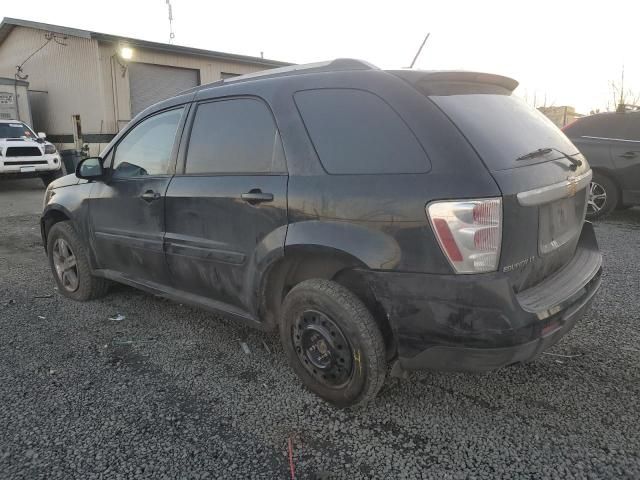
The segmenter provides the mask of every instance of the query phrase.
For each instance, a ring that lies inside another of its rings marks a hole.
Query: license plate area
[[[35,166],[24,166],[20,167],[20,172],[22,173],[26,173],[35,172],[36,170]]]
[[[578,192],[575,196],[564,198],[539,206],[539,227],[538,244],[539,254],[543,256],[551,253],[574,239],[580,234],[584,218],[586,203],[586,190]]]

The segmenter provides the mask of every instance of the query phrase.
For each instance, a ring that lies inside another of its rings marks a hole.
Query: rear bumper
[[[500,273],[476,275],[436,275],[382,272],[372,272],[370,279],[376,297],[386,311],[394,333],[401,367],[408,370],[431,369],[465,371],[484,371],[534,359],[557,341],[571,329],[589,307],[600,285],[602,260],[591,224],[585,223],[575,255],[571,262],[540,284],[516,295],[507,277]]]

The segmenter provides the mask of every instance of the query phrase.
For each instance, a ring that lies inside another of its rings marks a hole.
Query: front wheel
[[[88,256],[80,238],[69,221],[63,221],[53,225],[47,235],[47,250],[50,266],[60,293],[69,298],[80,301],[84,301],[101,297],[107,293],[109,282],[102,278],[92,276]]]
[[[618,203],[619,193],[615,183],[608,177],[594,171],[592,181],[589,188],[588,202],[586,215],[587,219],[592,220],[603,218],[614,210]]]
[[[364,403],[374,398],[384,383],[386,368],[384,340],[374,319],[364,304],[351,292],[337,283],[321,279],[312,279],[300,283],[289,292],[284,301],[280,332],[281,340],[290,364],[307,388],[322,398],[338,407],[346,407]]]

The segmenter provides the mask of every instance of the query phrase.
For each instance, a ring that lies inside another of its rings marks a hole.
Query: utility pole
[[[425,37],[410,65],[409,68],[413,68],[414,65],[420,54],[430,35],[430,31]]]
[[[173,30],[173,21],[172,6],[170,0],[166,0],[166,4],[168,8],[169,30],[170,30],[169,37],[169,43],[172,44],[175,38],[175,34]]]
[[[621,79],[620,96],[619,105],[623,105],[624,103],[625,98],[624,97],[624,65],[622,66]]]

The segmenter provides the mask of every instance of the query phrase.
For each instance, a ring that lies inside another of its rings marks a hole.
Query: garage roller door
[[[128,67],[130,84],[131,108],[132,117],[151,105],[175,95],[182,91],[199,85],[199,70],[131,62]]]

